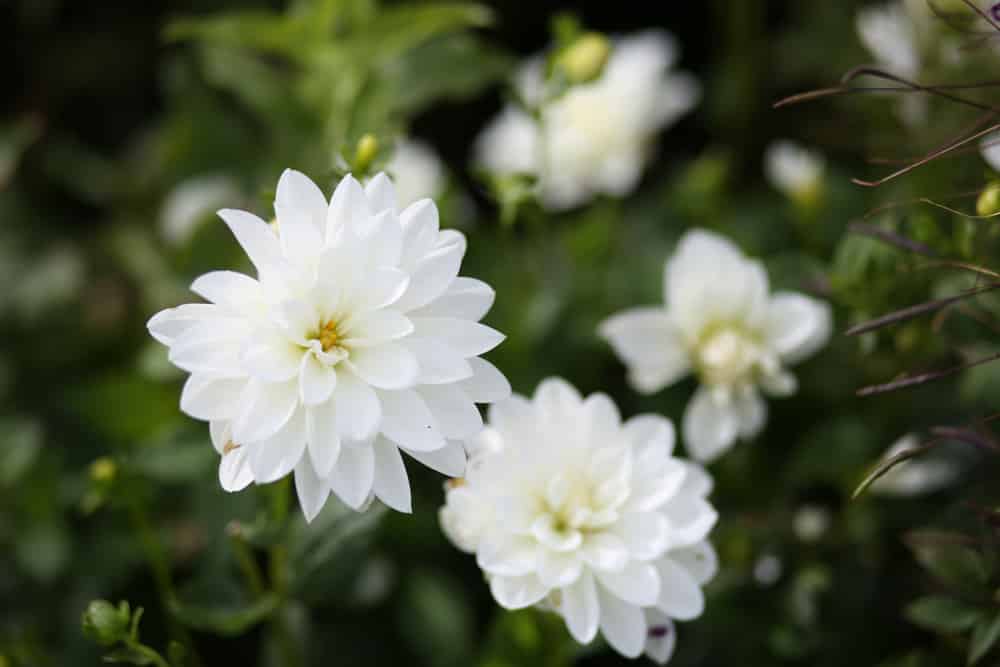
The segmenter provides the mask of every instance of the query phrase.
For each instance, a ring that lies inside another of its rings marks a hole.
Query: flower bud
[[[105,484],[113,481],[117,473],[117,467],[114,461],[108,457],[100,457],[91,463],[89,470],[91,480],[100,484]]]
[[[84,633],[99,644],[107,646],[113,644],[127,636],[129,628],[130,615],[128,604],[124,601],[117,607],[105,600],[94,600],[89,604],[82,617],[82,625]]]
[[[977,215],[982,216],[991,216],[1000,213],[1000,182],[992,182],[986,186],[979,196],[977,201],[976,208]]]
[[[356,147],[354,158],[351,166],[354,173],[359,176],[365,174],[369,169],[377,156],[379,149],[379,143],[377,138],[372,133],[365,133],[359,140]]]
[[[571,83],[582,83],[596,78],[601,74],[610,54],[611,44],[607,37],[599,33],[591,32],[582,35],[578,38],[558,56],[556,63]]]

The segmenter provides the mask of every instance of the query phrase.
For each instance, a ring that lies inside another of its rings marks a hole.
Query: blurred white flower
[[[760,391],[777,397],[794,394],[798,382],[785,367],[809,357],[825,344],[831,332],[831,313],[828,304],[798,293],[780,292],[770,295],[767,274],[761,262],[746,258],[736,246],[717,234],[695,229],[682,236],[674,255],[667,260],[664,273],[665,306],[634,308],[615,315],[599,325],[599,334],[606,339],[628,367],[630,384],[641,393],[654,393],[693,372],[701,383],[685,410],[683,425],[684,442],[693,457],[702,461],[712,461],[731,447],[738,438],[750,439],[764,427],[767,407]]]
[[[591,82],[573,86],[553,99],[547,100],[543,58],[531,58],[514,82],[523,101],[540,112],[537,120],[525,110],[510,104],[476,141],[477,163],[497,173],[531,173],[539,178],[539,196],[546,207],[557,211],[574,207],[599,194],[623,197],[636,187],[649,154],[654,135],[692,108],[700,95],[697,82],[687,74],[669,72],[677,57],[674,40],[663,31],[648,31],[616,41],[601,75]]]
[[[1000,172],[1000,132],[985,136],[980,143],[980,153],[985,162],[996,172]]]
[[[190,239],[196,231],[198,225],[226,203],[239,197],[239,190],[234,182],[226,175],[204,175],[189,179],[177,185],[164,199],[160,216],[161,233],[166,241],[172,245],[181,245]]]
[[[859,38],[863,45],[875,58],[880,65],[895,74],[911,80],[918,79],[925,65],[925,59],[939,57],[946,61],[953,57],[954,45],[940,35],[933,34],[933,23],[935,18],[926,0],[895,0],[879,5],[866,6],[860,9],[856,17],[856,27]],[[912,126],[922,124],[927,120],[928,98],[920,93],[907,93],[902,95],[898,113],[905,124]]]
[[[603,393],[583,399],[571,385],[560,379],[544,380],[531,400],[516,396],[490,407],[488,427],[469,443],[470,461],[466,478],[449,482],[441,518],[444,531],[460,549],[475,553],[498,603],[509,610],[538,605],[561,614],[573,638],[584,644],[593,640],[599,629],[611,646],[628,658],[644,652],[662,663],[669,658],[674,642],[673,619],[690,620],[703,613],[704,598],[701,586],[714,576],[717,566],[716,554],[706,539],[718,516],[706,499],[712,482],[700,467],[672,456],[674,429],[670,421],[655,415],[637,416],[623,423],[613,402]]]
[[[922,62],[918,38],[918,27],[913,13],[904,1],[899,0],[879,5],[866,6],[860,9],[856,17],[856,27],[860,40],[865,47],[879,62],[896,74],[911,79],[917,76],[920,72]]]
[[[434,150],[427,143],[414,139],[403,139],[396,143],[391,159],[385,169],[391,176],[395,186],[398,205],[403,208],[423,198],[434,198],[442,194],[445,187],[445,174],[443,164]]]
[[[764,167],[765,174],[771,185],[791,199],[798,201],[809,201],[821,190],[826,161],[819,153],[809,150],[791,141],[781,140],[773,143],[765,150]]]
[[[830,527],[831,520],[830,511],[821,506],[806,504],[797,510],[793,518],[793,531],[797,538],[804,542],[816,542],[824,536]]]
[[[181,398],[181,409],[191,416],[211,422],[212,440],[222,456],[219,479],[226,490],[237,491],[252,482],[272,482],[294,471],[299,500],[308,520],[316,516],[331,491],[352,507],[361,508],[372,494],[399,511],[410,511],[410,489],[399,449],[447,475],[461,475],[466,457],[458,439],[475,434],[483,425],[476,404],[506,398],[510,387],[497,369],[477,356],[496,346],[504,336],[478,322],[492,305],[494,291],[482,281],[456,276],[467,245],[462,233],[439,229],[437,207],[425,199],[398,212],[392,182],[382,173],[364,188],[350,175],[341,180],[329,204],[317,185],[300,173],[286,169],[279,182],[275,201],[276,227],[245,211],[219,211],[256,268],[258,279],[230,271],[209,272],[196,280],[191,289],[212,303],[183,305],[159,313],[148,322],[151,335],[170,348],[170,361],[190,374]]]
[[[871,487],[872,492],[882,495],[906,497],[930,493],[939,490],[954,481],[958,474],[957,466],[945,461],[922,459],[918,457],[897,464],[873,483]],[[883,459],[887,460],[907,450],[914,449],[920,445],[920,438],[915,434],[906,434],[891,446],[884,455]]]
[[[755,581],[762,587],[769,587],[776,583],[781,577],[783,570],[783,564],[780,558],[773,554],[764,554],[755,561],[753,568],[753,576]]]

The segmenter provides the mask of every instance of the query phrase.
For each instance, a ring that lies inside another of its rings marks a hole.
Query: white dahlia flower
[[[718,516],[707,500],[712,481],[700,467],[673,457],[674,431],[670,421],[655,415],[637,416],[623,423],[613,402],[601,393],[583,399],[571,385],[557,378],[543,381],[530,401],[518,395],[490,407],[488,427],[469,443],[470,461],[467,477],[446,484],[446,504],[439,513],[444,531],[459,549],[475,554],[497,602],[507,610],[538,605],[562,615],[571,636],[581,643],[591,643],[599,629],[611,646],[628,658],[644,652],[662,663],[668,659],[675,643],[673,619],[688,620],[701,615],[705,604],[701,586],[714,576],[717,566],[716,554],[706,539]]]
[[[634,308],[615,315],[602,323],[598,330],[628,367],[629,382],[639,393],[653,393],[693,373],[701,383],[685,410],[682,427],[685,443],[692,456],[701,461],[711,461],[730,448],[738,438],[750,439],[765,425],[767,406],[760,393],[786,397],[796,391],[797,381],[786,367],[810,356],[825,344],[831,332],[831,312],[828,304],[792,291],[769,294],[768,276],[761,262],[745,257],[737,246],[717,234],[695,229],[682,236],[674,255],[667,260],[664,273],[665,306]]]
[[[399,207],[405,207],[423,198],[433,198],[441,195],[445,187],[445,170],[440,158],[431,146],[422,141],[414,139],[402,139],[396,144],[391,158],[386,166],[386,171],[392,176]]]
[[[600,76],[589,82],[573,86],[551,100],[544,79],[544,58],[531,58],[516,78],[515,84],[522,101],[539,112],[537,120],[529,111],[514,105],[507,106],[477,140],[476,162],[497,173],[530,173],[539,178],[539,198],[548,209],[563,210],[582,204],[599,193],[620,197],[634,190],[649,156],[653,136],[692,108],[700,95],[698,85],[690,75],[670,71],[678,56],[674,40],[663,31],[648,31],[617,40]]]
[[[181,397],[181,409],[192,417],[210,422],[213,442],[221,454],[220,481],[225,490],[238,491],[252,482],[270,483],[294,471],[299,501],[308,520],[316,516],[331,491],[351,507],[360,508],[372,494],[396,510],[410,511],[410,488],[399,449],[430,467],[452,476],[465,470],[465,453],[459,439],[474,435],[483,425],[475,403],[493,402],[509,395],[508,381],[490,363],[478,357],[501,342],[504,336],[478,322],[493,304],[494,291],[482,281],[457,276],[467,244],[462,233],[439,229],[437,206],[427,199],[398,211],[392,182],[382,173],[364,188],[349,175],[339,183],[329,204],[320,189],[301,173],[286,169],[278,183],[273,226],[250,213],[226,209],[219,212],[257,269],[257,278],[230,271],[211,272],[196,279],[191,288],[210,303],[186,304],[160,312],[148,322],[151,334],[168,347],[171,363],[190,373]]]

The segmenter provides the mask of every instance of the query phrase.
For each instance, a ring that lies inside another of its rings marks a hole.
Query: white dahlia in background
[[[664,273],[665,306],[633,308],[607,319],[598,330],[628,367],[630,384],[641,393],[651,394],[693,373],[701,383],[685,410],[682,431],[689,453],[700,461],[711,461],[730,448],[738,438],[753,438],[765,424],[767,406],[760,392],[783,397],[795,393],[798,382],[786,367],[810,356],[825,344],[831,332],[831,313],[828,304],[798,293],[782,292],[771,294],[764,265],[743,255],[739,248],[721,236],[702,230],[686,232],[672,257],[667,260]]]
[[[822,155],[787,140],[780,140],[773,143],[766,149],[764,159],[764,172],[771,185],[787,197],[797,202],[810,203],[822,192],[825,161]]]
[[[544,78],[544,58],[531,58],[516,78],[515,85],[523,102],[538,112],[537,120],[529,111],[514,105],[507,106],[477,140],[476,160],[482,167],[498,173],[525,173],[537,176],[540,200],[550,210],[563,210],[582,204],[599,193],[619,197],[630,193],[637,185],[651,151],[654,136],[692,108],[700,95],[698,85],[690,75],[670,72],[678,56],[675,41],[663,31],[648,31],[616,40],[601,75],[587,83],[577,85],[549,100]]]
[[[464,472],[465,453],[459,439],[473,435],[483,426],[476,404],[503,399],[510,393],[506,379],[480,355],[496,346],[504,336],[478,322],[493,304],[494,291],[482,281],[456,276],[467,245],[463,234],[440,228],[435,204],[425,199],[398,211],[392,182],[379,174],[364,188],[350,175],[341,180],[329,204],[317,185],[300,173],[286,169],[277,186],[274,226],[246,211],[219,211],[256,268],[257,278],[226,270],[201,275],[191,288],[210,303],[186,304],[157,313],[148,324],[152,336],[169,347],[169,360],[190,374],[181,397],[181,409],[192,417],[210,422],[213,441],[222,456],[219,471],[222,487],[234,492],[253,482],[268,484],[294,471],[297,492],[307,520],[316,516],[331,491],[351,507],[360,508],[372,494],[399,511],[410,511],[410,489],[400,450],[450,477]]]
[[[395,189],[399,207],[405,207],[421,199],[438,197],[445,190],[445,174],[444,167],[438,155],[431,146],[422,141],[414,139],[402,139],[396,143],[391,158],[386,166],[386,171],[391,175]]]
[[[644,652],[662,663],[669,658],[675,642],[673,619],[690,620],[703,613],[704,598],[701,586],[714,576],[717,566],[716,554],[706,539],[718,516],[706,499],[712,482],[700,467],[673,457],[674,431],[670,421],[655,415],[637,416],[623,423],[613,402],[601,393],[583,399],[572,386],[560,379],[548,379],[539,386],[532,401],[516,395],[490,408],[488,426],[468,444],[471,459],[466,477],[446,484],[446,504],[439,513],[444,531],[459,549],[475,554],[498,604],[510,610],[537,605],[562,615],[572,636],[581,643],[591,643],[599,629],[611,646],[628,658]]]

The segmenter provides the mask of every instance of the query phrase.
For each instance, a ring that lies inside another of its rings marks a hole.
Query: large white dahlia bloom
[[[674,39],[662,31],[647,31],[617,40],[599,78],[573,87],[551,100],[544,79],[544,59],[538,56],[528,61],[515,82],[521,100],[538,111],[537,117],[522,107],[511,104],[484,130],[476,145],[476,162],[497,173],[525,173],[538,176],[540,201],[549,209],[560,210],[583,204],[598,193],[621,197],[631,192],[638,183],[656,134],[692,108],[699,97],[699,86],[690,75],[671,71],[678,54]]]
[[[623,423],[613,402],[601,393],[583,399],[571,385],[561,379],[544,380],[531,400],[516,396],[490,407],[488,427],[469,443],[470,461],[467,477],[446,483],[446,504],[439,513],[444,531],[459,549],[475,554],[498,604],[510,610],[539,605],[561,615],[574,639],[585,644],[593,640],[599,630],[615,650],[631,658],[646,653],[664,663],[674,650],[673,619],[690,620],[703,613],[704,598],[701,586],[713,576],[717,567],[716,554],[706,539],[718,516],[706,499],[712,482],[700,467],[673,457],[674,431],[670,421],[655,415],[637,416]]]
[[[682,237],[673,256],[666,261],[664,275],[665,306],[634,308],[615,315],[602,323],[598,330],[627,366],[630,384],[641,393],[654,393],[694,372],[701,384],[684,411],[682,430],[687,449],[696,460],[709,461],[724,453],[740,438],[753,438],[765,425],[767,406],[760,392],[780,397],[795,393],[798,381],[786,368],[812,355],[828,341],[833,321],[828,304],[796,292],[769,293],[768,276],[761,262],[745,257],[737,246],[717,234],[695,229]]]
[[[398,211],[392,182],[381,173],[364,188],[350,175],[341,180],[329,203],[318,187],[301,173],[286,169],[278,183],[273,226],[251,213],[234,210],[219,211],[257,270],[257,278],[230,271],[211,272],[196,279],[191,288],[210,303],[186,304],[157,313],[147,325],[153,337],[169,347],[169,360],[190,374],[181,397],[181,409],[192,417],[210,422],[213,442],[222,456],[219,471],[221,486],[230,491],[277,480],[293,471],[302,510],[310,521],[319,512],[331,491],[353,508],[360,508],[372,494],[396,510],[410,511],[410,488],[399,449],[448,476],[464,472],[465,454],[459,439],[474,435],[483,425],[475,402],[488,403],[509,395],[508,381],[488,362],[478,357],[504,339],[497,331],[478,323],[493,303],[494,291],[482,281],[457,276],[466,247],[465,237],[455,230],[440,230],[436,205],[425,199]]]

